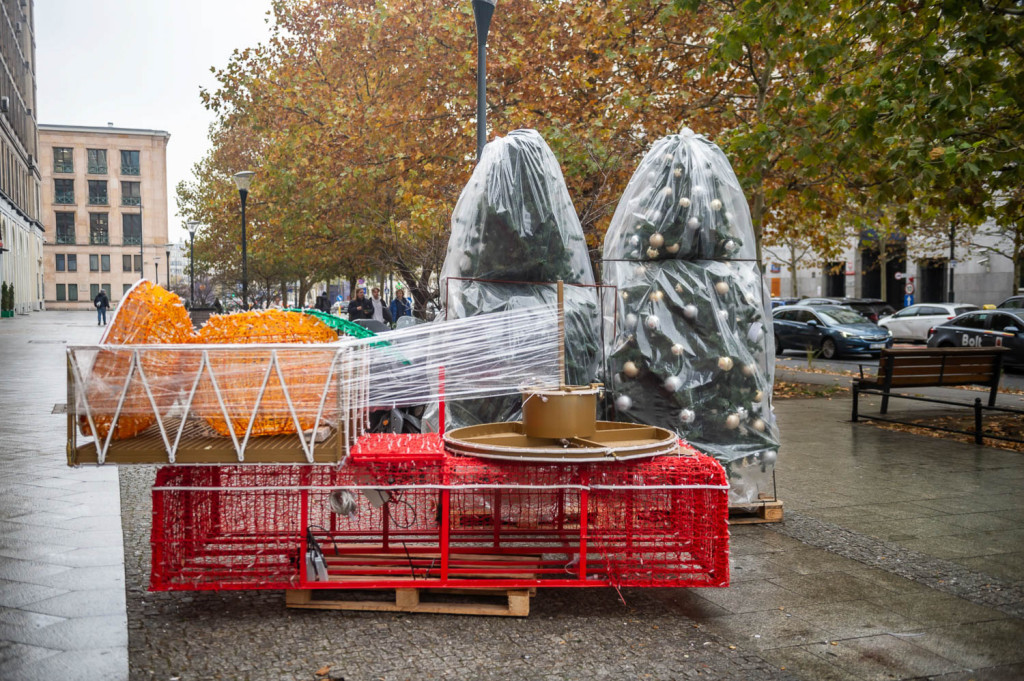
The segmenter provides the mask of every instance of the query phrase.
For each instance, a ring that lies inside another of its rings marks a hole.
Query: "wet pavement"
[[[97,343],[101,333],[90,312],[46,312],[5,319],[0,324],[0,410],[4,417],[0,422],[0,677],[7,681],[25,680],[124,679],[128,677],[127,635],[121,521],[116,468],[68,468],[65,455],[66,415],[52,413],[55,404],[66,403],[66,364],[63,353],[68,344]]]
[[[121,470],[119,503],[115,469],[67,469],[64,463],[65,418],[48,414],[54,403],[65,401],[63,345],[28,340],[90,342],[99,337],[87,313],[47,313],[0,322],[0,362],[10,368],[1,385],[0,409],[11,416],[0,436],[0,671],[2,679],[124,678],[129,668],[131,679],[310,679],[325,665],[337,679],[504,678],[918,679],[1024,679],[1024,533],[1018,520],[1024,510],[1024,455],[849,423],[850,398],[787,400],[776,405],[784,442],[777,467],[778,491],[787,511],[785,523],[732,527],[732,586],[726,589],[627,589],[621,595],[610,589],[540,590],[526,619],[286,610],[281,592],[148,593],[150,467]]]

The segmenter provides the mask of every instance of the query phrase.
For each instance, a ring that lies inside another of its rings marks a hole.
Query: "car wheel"
[[[826,338],[822,340],[820,352],[823,358],[828,359],[832,359],[838,356],[837,346],[834,340],[830,338]]]
[[[776,334],[774,338],[775,344],[775,354],[778,356],[782,356],[785,350],[782,345],[781,340],[777,334]]]
[[[944,341],[937,344],[937,347],[942,348],[947,348],[956,347],[952,342],[946,341]]]

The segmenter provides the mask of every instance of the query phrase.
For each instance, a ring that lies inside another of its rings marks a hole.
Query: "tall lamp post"
[[[246,227],[246,205],[248,190],[255,173],[254,171],[242,171],[235,174],[233,178],[239,193],[241,205],[242,243],[242,300],[243,310],[248,310],[247,287],[247,250]]]
[[[496,0],[471,0],[477,29],[478,58],[477,63],[477,160],[478,162],[487,138],[486,125],[486,45],[490,24],[495,8]]]
[[[140,213],[139,211],[140,220],[139,224],[140,230],[139,242],[140,250],[140,263],[138,271],[140,272],[140,280],[144,278],[144,234],[143,211],[142,204],[139,205]]]
[[[160,256],[158,255],[153,257],[155,277],[154,282],[155,285],[159,285],[159,266]]]
[[[199,222],[190,220],[186,222],[186,226],[187,230],[190,235],[190,306],[194,308],[195,287],[194,274],[194,240],[196,232],[199,226]]]

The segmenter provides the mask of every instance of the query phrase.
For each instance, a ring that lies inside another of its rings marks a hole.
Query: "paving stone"
[[[830,663],[856,675],[864,681],[887,681],[893,679],[907,679],[946,673],[962,670],[956,662],[916,646],[906,640],[890,635],[879,635],[860,638],[845,639],[834,645],[828,643],[805,646],[807,650]]]

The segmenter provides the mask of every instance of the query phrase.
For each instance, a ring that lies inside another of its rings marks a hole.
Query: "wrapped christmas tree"
[[[601,349],[598,296],[583,233],[556,158],[540,135],[534,130],[516,130],[487,144],[472,177],[460,196],[452,216],[452,231],[440,281],[443,307],[439,319],[455,319],[546,304],[555,305],[555,281],[566,282],[566,380],[572,384],[587,384],[598,371]],[[519,419],[519,398],[512,398],[450,403],[447,416],[449,428]]]
[[[609,381],[618,420],[645,423],[671,429],[696,447],[716,457],[729,471],[733,504],[756,500],[760,492],[771,492],[771,476],[778,447],[778,436],[770,406],[774,366],[768,299],[754,255],[752,227],[746,200],[724,153],[706,139],[686,130],[658,141],[642,161],[626,189],[607,232],[604,251],[604,283],[616,286],[619,292],[614,334],[607,348],[611,365]]]

